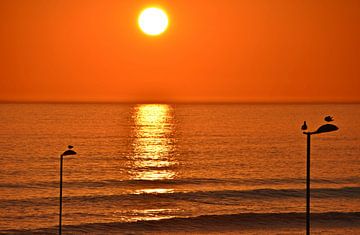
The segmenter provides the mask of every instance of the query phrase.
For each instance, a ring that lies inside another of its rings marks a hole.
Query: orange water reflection
[[[133,144],[133,150],[131,175],[133,179],[142,180],[156,180],[171,179],[175,177],[175,172],[173,168],[176,163],[175,159],[171,156],[174,149],[173,132],[173,119],[171,107],[169,105],[161,104],[148,104],[144,105],[139,105],[134,108],[134,114],[133,116],[135,124],[135,138]]]

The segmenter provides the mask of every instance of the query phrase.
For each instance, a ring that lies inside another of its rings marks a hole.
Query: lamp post
[[[335,131],[339,129],[338,127],[332,124],[325,124],[321,126],[315,131],[313,132],[303,132],[307,137],[307,150],[306,171],[306,235],[310,235],[310,151],[311,135],[325,133]],[[307,129],[306,122],[304,122],[302,129],[305,130]],[[324,119],[327,121],[329,120]]]
[[[62,233],[62,187],[63,169],[63,160],[64,156],[75,155],[76,155],[76,152],[72,150],[73,146],[69,145],[68,148],[65,152],[60,155],[60,198],[59,215],[59,235],[63,234]]]

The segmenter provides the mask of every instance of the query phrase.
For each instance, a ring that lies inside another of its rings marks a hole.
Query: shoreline
[[[186,233],[211,233],[222,232],[229,233],[239,231],[280,231],[293,229],[300,232],[305,226],[305,213],[245,213],[243,214],[213,215],[203,215],[196,217],[192,217],[174,218],[158,220],[142,221],[123,223],[114,222],[104,223],[95,223],[75,225],[64,225],[63,228],[64,233],[102,233],[105,231],[110,231],[116,233],[134,232],[139,233]],[[316,213],[312,214],[312,229],[347,229],[349,228],[360,229],[360,212],[351,212],[347,213],[337,212],[329,212],[327,213]],[[0,234],[25,234],[29,233],[36,234],[52,234],[57,232],[57,227],[34,229],[20,230],[10,230],[0,231]]]

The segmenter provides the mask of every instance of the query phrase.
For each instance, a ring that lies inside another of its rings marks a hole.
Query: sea
[[[311,234],[360,234],[360,104],[120,104],[116,103],[104,104],[63,104],[37,103],[33,104],[3,103],[0,107],[0,234],[57,234],[59,222],[59,186],[60,156],[71,144],[77,155],[64,156],[63,175],[62,234],[305,234],[306,188],[306,136],[300,128],[306,120],[309,132],[325,124],[324,117],[329,115],[334,117],[333,124],[340,128],[336,131],[311,136]]]

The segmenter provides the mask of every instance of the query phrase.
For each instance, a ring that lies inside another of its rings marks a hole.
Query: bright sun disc
[[[163,10],[159,8],[152,7],[146,9],[141,12],[138,19],[138,23],[141,30],[146,34],[154,36],[158,35],[162,33],[167,29],[168,25],[168,18],[167,14]]]

